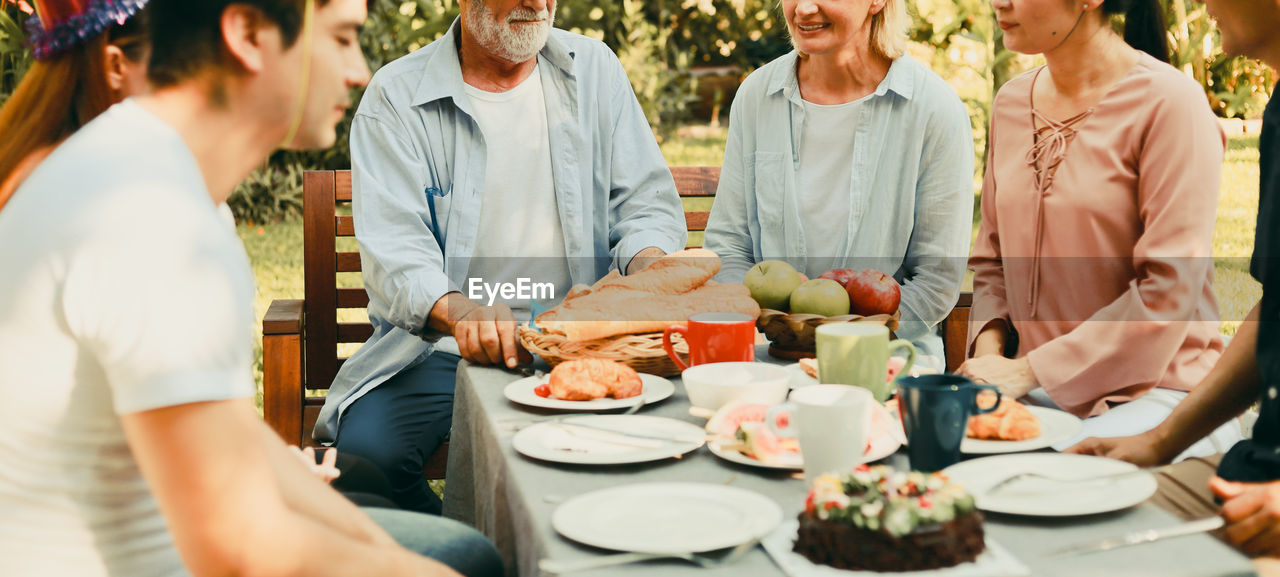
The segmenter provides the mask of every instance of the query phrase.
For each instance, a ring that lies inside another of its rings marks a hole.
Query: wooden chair
[[[338,322],[338,309],[366,309],[369,299],[363,288],[339,288],[336,273],[361,271],[359,252],[338,252],[337,238],[354,236],[353,217],[340,214],[337,207],[351,203],[351,178],[349,170],[334,171],[308,171],[304,177],[303,227],[304,241],[304,300],[273,300],[263,320],[264,419],[286,442],[303,446],[316,445],[310,434],[325,399],[320,393],[328,389],[344,359],[338,356],[339,343],[364,343],[373,332],[370,322]],[[711,198],[715,196],[720,170],[719,166],[671,167],[678,192],[683,199]],[[963,361],[970,295],[966,292],[943,325],[948,371]],[[424,465],[424,476],[429,479],[444,479],[448,446],[446,442]],[[709,210],[686,210],[685,215],[689,232],[704,232],[709,216]],[[702,246],[700,240],[690,239],[689,247]]]

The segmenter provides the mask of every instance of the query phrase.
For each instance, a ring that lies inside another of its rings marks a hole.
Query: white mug
[[[772,430],[781,437],[797,437],[803,458],[805,481],[811,483],[820,475],[828,472],[843,473],[851,471],[864,462],[872,407],[875,400],[871,392],[865,388],[848,385],[831,385],[823,384],[803,387],[793,390],[788,402],[772,408],[766,420]],[[776,415],[782,411],[789,411],[792,417],[785,427],[778,427]]]

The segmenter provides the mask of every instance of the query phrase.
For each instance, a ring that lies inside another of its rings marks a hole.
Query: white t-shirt
[[[554,305],[567,293],[572,283],[554,185],[546,108],[539,71],[536,66],[528,78],[506,93],[492,93],[465,84],[470,104],[486,143],[486,169],[477,239],[468,270],[468,283],[462,289],[467,296],[474,278],[491,288],[481,290],[481,304],[502,303],[509,305],[518,320],[528,320],[530,298],[503,298],[499,285],[504,283],[514,288],[506,294],[515,296],[524,278],[528,296],[546,297],[546,290],[535,290],[535,285],[549,284],[554,287],[551,298],[537,298],[546,306]],[[456,343],[450,338],[437,342],[437,349],[456,353]]]
[[[804,101],[805,117],[800,148],[799,168],[797,174],[797,200],[809,258],[803,273],[812,278],[839,265],[847,243],[852,196],[852,173],[855,132],[862,99],[838,105],[822,105]]]
[[[0,213],[0,337],[0,494],[0,575],[93,577],[105,575],[139,577],[187,575],[164,520],[134,460],[121,427],[120,415],[194,402],[247,398],[256,394],[251,367],[254,280],[243,246],[211,200],[200,170],[184,141],[171,127],[130,100],[112,108],[61,145],[32,173]]]

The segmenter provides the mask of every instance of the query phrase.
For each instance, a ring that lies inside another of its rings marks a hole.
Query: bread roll
[[[535,324],[545,332],[565,335],[568,340],[578,342],[620,335],[658,332],[673,324],[684,324],[690,316],[701,313],[714,312],[742,313],[754,318],[759,317],[760,309],[745,286],[738,284],[712,284],[687,293],[655,295],[642,291],[613,288],[593,292],[541,315],[535,320]]]

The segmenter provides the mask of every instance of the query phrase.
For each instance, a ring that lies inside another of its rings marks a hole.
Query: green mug
[[[899,375],[907,375],[913,366],[916,356],[916,349],[912,343],[903,339],[890,340],[888,327],[874,323],[827,323],[816,327],[816,350],[821,383],[853,385],[869,389],[878,402],[884,403],[895,389],[886,378],[888,359],[894,350],[905,349],[908,354],[905,366],[899,371]]]

